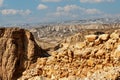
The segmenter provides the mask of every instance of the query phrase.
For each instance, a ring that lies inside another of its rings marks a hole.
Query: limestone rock
[[[38,47],[38,46],[34,40],[34,38],[30,32],[26,30],[17,28],[1,28],[0,31],[0,78],[3,80],[15,80],[22,75],[22,72],[26,69],[28,69],[31,64],[35,62],[36,62],[38,56],[39,57],[46,56],[48,55],[42,54],[42,49]]]
[[[84,42],[78,42],[77,44],[76,42],[75,48],[81,49],[82,48],[86,46],[86,43]]]
[[[105,51],[101,49],[100,51],[99,49],[95,55],[98,57],[103,56],[105,53]]]
[[[109,38],[109,34],[103,34],[99,35],[99,37],[100,39],[105,41],[106,40]]]
[[[95,35],[86,35],[85,38],[87,41],[92,42],[99,36]]]
[[[110,38],[115,39],[119,39],[119,35],[120,37],[119,32],[118,34],[116,30],[115,32],[110,35]]]
[[[91,58],[88,60],[87,61],[88,66],[94,66],[94,62],[95,64],[94,59]]]
[[[80,56],[82,52],[80,51],[82,50],[74,50],[74,55]]]
[[[120,59],[120,46],[119,44],[113,55],[112,56],[117,59]]]
[[[94,45],[99,45],[101,43],[101,39],[99,38],[97,39],[96,39],[94,43],[96,44]]]

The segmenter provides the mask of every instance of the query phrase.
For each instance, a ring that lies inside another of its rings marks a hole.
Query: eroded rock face
[[[0,31],[0,79],[5,80],[15,80],[19,77],[20,77],[23,71],[29,68],[29,66],[33,63],[37,61],[35,60],[39,57],[47,56],[48,55],[42,54],[42,49],[38,47],[39,46],[35,43],[33,35],[30,32],[23,29],[15,28],[1,28]]]
[[[42,80],[40,79],[41,77],[45,78],[45,77],[53,80],[92,80],[92,79],[97,80],[119,80],[120,78],[120,45],[120,30],[118,30],[110,34],[105,34],[97,35],[91,36],[93,35],[88,35],[88,36],[84,42],[78,42],[70,44],[72,43],[68,41],[67,41],[61,44],[62,46],[52,53],[55,54],[47,58],[38,58],[37,61],[37,66],[32,69],[27,70],[23,73],[22,77],[17,80],[26,80],[24,79],[33,80],[31,79]],[[46,80],[48,79],[44,79]]]

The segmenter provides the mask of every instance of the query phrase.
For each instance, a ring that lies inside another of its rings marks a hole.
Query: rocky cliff
[[[78,40],[76,40],[76,43],[71,43],[72,40],[68,41],[66,41],[60,44],[59,48],[52,52],[52,56],[51,56],[47,58],[38,58],[36,67],[33,68],[25,71],[22,76],[19,80],[26,80],[24,79],[33,80],[120,80],[120,30],[115,30],[114,32],[107,34],[108,33],[96,34],[92,34],[86,35],[84,36],[85,40],[82,42]],[[77,37],[79,36],[74,35]],[[73,39],[72,38],[68,38],[71,39]],[[74,38],[76,37],[72,37]]]
[[[34,38],[32,34],[28,31],[23,29],[15,28],[0,28],[0,80],[15,80],[19,77],[20,77],[23,71],[29,68],[29,67],[32,63],[36,62],[37,58],[40,57],[48,56],[42,49],[38,47],[38,46],[34,40]]]
[[[52,56],[50,56],[43,50],[37,45],[32,34],[28,31],[23,29],[15,28],[0,28],[0,79],[3,80],[54,80],[90,80],[94,79],[95,80],[119,80],[120,78],[120,30],[118,29],[114,31],[112,29],[110,33],[104,32],[106,33],[100,32],[91,33],[88,35],[81,35],[81,33],[76,34],[73,36],[69,37],[62,41],[60,43],[55,50],[50,52]],[[85,38],[82,40],[81,42],[81,38]]]

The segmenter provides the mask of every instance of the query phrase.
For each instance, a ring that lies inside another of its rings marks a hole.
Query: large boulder
[[[102,34],[98,37],[102,40],[105,41],[109,38],[109,34]]]
[[[88,42],[92,42],[95,41],[98,36],[96,35],[86,35],[85,38]]]
[[[43,53],[44,51],[40,48],[39,48],[34,39],[33,35],[28,31],[23,29],[15,28],[0,28],[0,80],[15,80],[19,77],[20,77],[23,71],[29,68],[29,67],[32,63],[36,62],[37,58],[40,57],[48,56],[47,53]]]

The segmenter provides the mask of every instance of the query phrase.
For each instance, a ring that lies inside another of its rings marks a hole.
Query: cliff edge
[[[33,35],[28,31],[23,29],[15,28],[0,28],[0,80],[15,80],[19,77],[20,77],[23,71],[29,68],[29,66],[33,63],[37,61],[35,60],[39,57],[41,57],[48,56],[46,52],[45,54],[44,51],[40,48],[39,48],[34,39]]]

